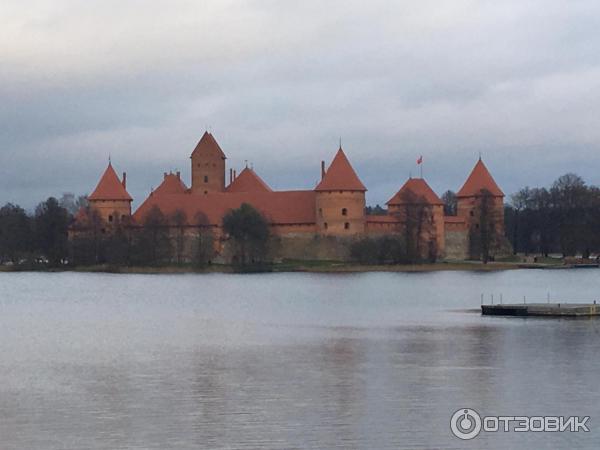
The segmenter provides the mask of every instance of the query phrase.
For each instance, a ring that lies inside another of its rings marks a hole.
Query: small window
[[[343,216],[347,216],[347,208],[342,208],[342,214]]]
[[[323,213],[322,208],[319,208],[318,213],[319,211],[319,217],[323,217]]]
[[[324,224],[324,229],[328,229],[328,225],[326,221]]]
[[[208,176],[205,175],[204,178],[204,183],[208,183]]]
[[[113,222],[113,216],[111,215],[108,216],[108,221],[111,222]]]
[[[208,192],[209,191],[204,191],[204,194],[207,194]]]
[[[198,162],[197,167],[200,168],[201,166],[200,162],[199,164]]]
[[[474,212],[472,209],[470,212],[470,216],[473,217],[474,216]]]
[[[479,229],[479,224],[476,224],[475,227],[477,229]]]
[[[344,229],[348,230],[350,227],[350,225],[347,221],[344,225]]]

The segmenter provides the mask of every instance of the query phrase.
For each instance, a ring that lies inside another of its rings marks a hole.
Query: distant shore
[[[272,273],[291,272],[334,273],[398,272],[468,271],[486,272],[525,269],[567,269],[571,267],[560,264],[505,262],[490,262],[486,264],[476,261],[452,261],[422,264],[374,265],[365,265],[332,261],[285,261],[257,268],[241,268],[230,265],[214,264],[203,267],[198,267],[190,265],[173,265],[142,267],[133,266],[129,267],[99,265],[95,266],[55,268],[35,267],[0,266],[0,272],[22,272],[29,271],[62,272],[103,273],[128,274],[174,274],[197,273],[223,273],[268,272]]]

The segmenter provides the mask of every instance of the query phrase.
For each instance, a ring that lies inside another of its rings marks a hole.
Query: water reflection
[[[596,378],[600,368],[595,344],[600,328],[598,320],[550,320],[487,318],[465,311],[478,305],[481,290],[502,289],[505,296],[534,295],[538,289],[562,289],[569,284],[578,286],[577,295],[585,297],[599,288],[595,273],[526,271],[494,274],[443,273],[433,274],[365,274],[343,277],[304,274],[247,276],[116,276],[69,274],[0,274],[0,433],[3,449],[114,448],[459,448],[464,444],[449,434],[449,418],[456,409],[469,406],[485,414],[524,415],[574,414],[600,417]],[[593,434],[522,435],[500,433],[478,437],[477,448],[595,448]]]

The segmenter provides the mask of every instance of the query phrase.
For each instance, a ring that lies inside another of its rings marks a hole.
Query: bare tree
[[[212,228],[207,216],[202,212],[196,213],[195,222],[198,230],[197,235],[196,243],[194,251],[194,263],[201,267],[211,263],[215,253],[214,246],[214,236],[212,230]]]
[[[502,237],[499,231],[501,229],[500,218],[498,211],[494,204],[494,197],[488,190],[484,189],[479,192],[477,205],[476,206],[478,221],[472,224],[470,232],[470,251],[472,259],[481,259],[485,265],[493,255],[493,253],[500,244]]]
[[[455,192],[448,190],[443,194],[441,199],[444,203],[444,214],[447,216],[457,216],[457,198]]]
[[[172,214],[170,222],[175,229],[176,236],[175,241],[176,259],[178,264],[181,264],[183,256],[185,245],[185,232],[187,224],[187,217],[186,213],[182,210],[179,209]]]
[[[402,194],[405,237],[406,253],[409,260],[413,262],[419,261],[427,257],[431,258],[433,254],[437,255],[437,243],[435,238],[436,234],[434,229],[432,204],[431,206],[425,198],[414,193],[409,190]]]

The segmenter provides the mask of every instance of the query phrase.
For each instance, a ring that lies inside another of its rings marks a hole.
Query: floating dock
[[[590,304],[574,303],[537,303],[527,304],[507,304],[481,305],[482,315],[488,315],[511,316],[529,316],[552,317],[579,317],[600,316],[600,306],[595,303]]]

